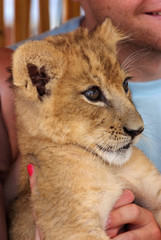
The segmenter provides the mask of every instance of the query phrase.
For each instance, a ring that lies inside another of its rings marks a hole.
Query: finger
[[[140,232],[139,231],[138,235],[136,231],[128,231],[130,232],[126,232],[119,235],[113,238],[113,240],[125,240],[129,239],[138,240],[143,240],[148,239],[144,237],[144,239]],[[144,232],[143,230],[143,233],[145,236]]]
[[[134,201],[134,195],[130,190],[126,189],[125,189],[120,197],[120,198],[115,204],[113,208],[114,209],[116,209],[131,203]],[[108,220],[107,219],[106,227],[106,231],[107,235],[115,236],[122,228],[122,225],[118,225],[111,229],[111,214]],[[116,213],[117,215],[117,212]]]
[[[32,164],[28,164],[30,165],[27,165],[27,168],[29,176],[30,183],[31,193],[33,193],[33,190],[36,184],[36,182],[34,174],[34,166]],[[41,233],[38,227],[36,227],[35,240],[42,240]],[[36,223],[36,219],[35,212],[33,212],[34,218]]]
[[[126,189],[125,189],[119,199],[115,204],[113,209],[115,209],[128,204],[132,203],[134,200],[134,195],[130,190]]]
[[[131,224],[136,227],[142,226],[148,224],[151,220],[155,219],[154,218],[150,211],[147,210],[138,206],[135,204],[129,204],[127,205],[126,205],[117,209],[113,210],[110,215],[110,228],[114,228],[127,224]]]
[[[149,224],[145,226],[146,227],[136,229],[131,231],[125,232],[113,238],[113,240],[125,240],[129,239],[138,240],[143,240],[148,239],[152,240],[153,239],[157,240],[161,240],[161,233],[159,227],[155,224]]]
[[[122,226],[121,228],[121,226],[119,227],[110,229],[106,231],[106,234],[111,238],[113,238],[119,234],[117,233],[121,233]]]

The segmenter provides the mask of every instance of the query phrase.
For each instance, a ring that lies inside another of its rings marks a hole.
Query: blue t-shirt
[[[132,95],[133,101],[137,109],[141,115],[143,119],[144,123],[144,130],[142,138],[140,140],[137,145],[153,162],[157,168],[161,171],[161,79],[158,80],[157,80],[146,82],[129,82],[129,85],[132,92]]]
[[[129,83],[132,93],[133,101],[141,115],[144,121],[145,129],[142,137],[137,145],[153,162],[161,172],[161,80],[154,80],[156,81],[144,82],[131,82]],[[31,40],[40,40],[48,36],[55,35],[72,31],[78,28],[83,17],[79,17],[71,20],[64,24],[60,27],[31,38]],[[26,41],[24,41],[17,44],[11,46],[10,48],[15,49],[20,45]]]

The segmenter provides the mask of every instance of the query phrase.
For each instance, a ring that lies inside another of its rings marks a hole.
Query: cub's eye
[[[123,83],[123,87],[125,91],[125,93],[128,93],[129,88],[128,87],[128,80],[132,79],[130,78],[132,77],[126,77]]]
[[[99,101],[101,101],[102,94],[100,88],[98,86],[94,86],[90,88],[89,89],[81,93],[87,98],[87,99],[94,102]]]

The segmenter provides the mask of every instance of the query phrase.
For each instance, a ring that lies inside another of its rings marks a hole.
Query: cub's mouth
[[[100,150],[104,152],[115,153],[113,152],[118,153],[123,152],[130,148],[131,147],[131,143],[129,143],[125,145],[120,148],[118,148],[118,149],[112,146],[108,146],[107,148],[100,146],[102,145],[97,145],[97,146],[99,149]]]
[[[121,148],[118,149],[120,150],[124,149],[128,149],[132,146],[131,145],[129,142],[128,144],[124,146]]]
[[[105,147],[98,144],[97,145],[97,149],[96,151],[99,156],[106,162],[107,162],[111,165],[120,166],[128,161],[130,157],[132,152],[132,148],[130,147],[134,144],[133,143],[132,141],[128,143],[124,143],[124,145],[113,145]]]

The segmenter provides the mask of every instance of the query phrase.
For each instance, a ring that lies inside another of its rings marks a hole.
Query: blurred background
[[[15,43],[23,40],[32,36],[56,27],[67,21],[71,18],[81,15],[83,12],[78,2],[74,2],[71,0],[0,0],[0,47],[11,45]]]

